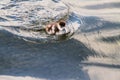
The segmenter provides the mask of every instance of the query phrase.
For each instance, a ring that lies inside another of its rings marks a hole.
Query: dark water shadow
[[[87,32],[85,33],[90,32],[96,32],[102,30],[109,30],[116,29],[120,29],[120,23],[115,22],[117,23],[113,22],[111,22],[100,19],[99,17],[90,16],[88,17],[82,17],[81,19],[83,23],[83,25],[81,25],[81,32]]]
[[[14,3],[11,3],[7,5],[4,7],[4,6],[0,9],[10,9],[14,7],[19,6]]]
[[[23,41],[13,37],[13,36],[7,34],[7,35],[0,33],[0,71],[0,75],[19,76],[28,76],[40,78],[43,78],[51,80],[68,80],[72,79],[77,80],[89,80],[89,76],[86,72],[82,70],[82,66],[79,66],[79,64],[82,60],[86,60],[87,58],[87,57],[96,55],[96,53],[89,49],[82,43],[74,39],[69,40],[67,41],[56,43],[37,44],[35,44]]]
[[[0,17],[0,22],[2,22],[9,21],[7,19]]]
[[[52,0],[53,2],[57,3],[61,0]]]
[[[94,9],[92,10],[98,9],[96,10],[100,9],[111,8],[120,8],[120,3],[118,2],[114,2],[110,3],[107,3],[94,5],[86,6],[82,8],[89,9]]]
[[[101,63],[94,63],[90,62],[90,63],[85,62],[80,63],[85,66],[93,66],[100,67],[109,68],[114,69],[112,68],[116,69],[120,69],[120,65],[116,64],[118,65],[113,64],[109,64]]]
[[[18,2],[29,1],[31,0],[12,0],[10,1]],[[37,1],[38,0],[36,0],[36,1]],[[42,0],[40,0],[40,1],[41,1]]]
[[[105,37],[103,37],[97,40],[109,43],[117,43],[115,42],[120,41],[120,35],[116,35],[118,36]]]

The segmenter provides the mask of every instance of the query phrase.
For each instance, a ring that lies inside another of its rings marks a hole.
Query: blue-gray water
[[[0,80],[55,80],[120,80],[120,19],[119,21],[120,13],[120,1],[118,0],[97,0],[99,1],[94,0],[88,1],[90,0],[77,0],[73,1],[65,0],[51,0],[59,4],[59,2],[63,2],[69,6],[72,14],[70,16],[71,22],[77,21],[79,25],[79,21],[81,21],[78,29],[72,37],[68,40],[57,42],[50,42],[44,43],[39,41],[38,43],[33,42],[22,39],[19,35],[15,35],[14,30],[12,31],[14,32],[8,32],[8,29],[3,29],[3,27],[1,26],[0,29]],[[3,0],[1,1],[0,2],[0,25],[5,25],[5,26],[9,24],[10,26],[13,22],[17,21],[21,21],[17,18],[16,14],[13,18],[14,12],[13,13],[12,10],[13,10],[21,5],[20,4],[28,3],[33,1],[35,4],[35,0]],[[6,17],[6,15],[10,15],[13,17]],[[46,0],[47,2],[52,1],[50,0]],[[7,12],[11,11],[11,12],[7,14]],[[77,25],[73,25],[74,28]],[[36,0],[37,1],[43,1],[41,0]],[[13,19],[18,19],[16,20],[11,20]],[[20,3],[19,5],[16,3]],[[24,35],[28,35],[26,34],[24,33]],[[74,16],[74,18],[71,17]],[[12,4],[14,3],[15,5]],[[17,22],[20,23],[22,22]]]

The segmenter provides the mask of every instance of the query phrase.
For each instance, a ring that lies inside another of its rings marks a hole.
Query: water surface
[[[0,28],[0,79],[7,80],[19,80],[17,79],[26,80],[120,80],[120,18],[119,20],[120,14],[120,1],[118,0],[72,0],[46,0],[46,2],[52,1],[57,3],[61,2],[69,6],[71,14],[70,16],[75,18],[70,18],[72,22],[76,21],[80,21],[80,24],[79,22],[72,26],[80,25],[75,33],[70,40],[62,41],[55,43],[35,43],[26,41],[20,38],[19,35],[15,36],[12,32],[8,32],[1,27]],[[20,6],[21,5],[17,3],[25,4],[23,3],[29,3],[33,2],[37,4],[37,1],[43,1],[41,0],[1,0],[0,3],[0,24],[5,25],[11,24],[14,21],[14,25],[23,24],[22,22],[21,24],[21,20],[16,14],[15,16],[11,15],[13,13],[9,13],[10,15],[6,17],[7,16],[1,16],[4,14],[16,8]],[[24,9],[29,9],[28,7]],[[9,21],[11,21],[12,22],[10,24]]]

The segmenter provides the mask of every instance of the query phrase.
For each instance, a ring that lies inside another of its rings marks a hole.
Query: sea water
[[[58,42],[54,43],[49,42],[47,43],[37,43],[24,40],[18,35],[13,35],[14,31],[8,32],[1,25],[0,30],[0,80],[19,80],[17,79],[24,80],[120,80],[120,18],[119,20],[120,14],[120,0],[45,0],[47,4],[50,1],[56,2],[58,4],[61,2],[67,5],[70,9],[71,15],[69,16],[76,18],[72,18],[71,23],[75,21],[80,21],[80,24],[79,22],[73,25],[71,25],[77,29],[72,37],[68,40]],[[30,3],[38,4],[38,2],[43,0],[1,0],[0,3],[0,15],[6,14],[13,9],[22,6],[18,3],[25,4],[23,3],[28,3],[27,6]],[[0,16],[0,22],[3,26],[4,25],[12,24],[11,19],[18,19],[16,20],[12,20],[14,23],[14,25],[19,25],[24,23],[22,22],[17,22],[20,21],[20,20],[16,14],[15,16],[7,18],[4,16]],[[31,7],[26,7],[28,8],[24,8],[24,9],[28,9]],[[15,13],[17,12],[13,12],[11,15]],[[28,34],[24,34],[25,36]],[[78,26],[77,28],[75,27]]]

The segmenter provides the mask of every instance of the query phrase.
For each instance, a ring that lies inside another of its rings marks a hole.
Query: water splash
[[[57,1],[50,1],[52,0],[46,1],[47,0],[41,1],[43,0],[38,1],[34,1],[30,0],[31,1],[25,0],[24,2],[22,1],[17,0],[13,0],[8,3],[9,4],[4,5],[1,7],[1,11],[0,16],[1,20],[0,24],[3,28],[5,30],[16,35],[23,37],[25,39],[48,41],[58,41],[70,38],[74,33],[80,25],[78,24],[80,23],[76,23],[78,19],[73,21],[71,15],[71,13],[69,11],[69,7],[65,4],[61,2]],[[62,33],[66,35],[62,35],[58,36],[56,35],[52,36],[45,34],[47,33],[43,30],[48,23],[59,21],[60,20],[65,20],[67,25],[66,25],[69,31],[69,34],[64,33]],[[75,31],[74,29],[75,27]]]

